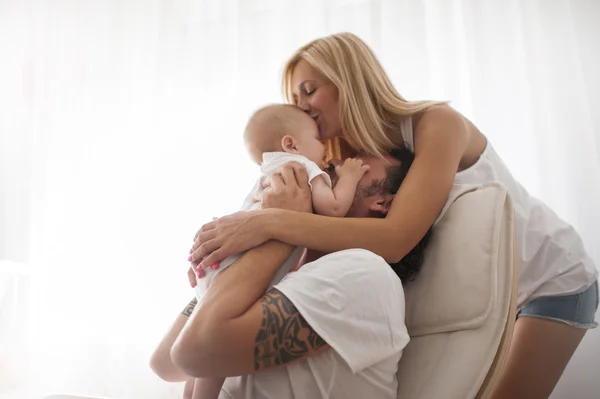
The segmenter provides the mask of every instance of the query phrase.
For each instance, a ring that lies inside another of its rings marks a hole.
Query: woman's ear
[[[285,135],[281,140],[281,145],[284,152],[292,153],[296,153],[298,152],[297,145],[298,145],[297,140],[293,137],[289,135]]]

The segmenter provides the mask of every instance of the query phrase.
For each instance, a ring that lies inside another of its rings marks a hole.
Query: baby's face
[[[320,140],[318,127],[313,123],[311,128],[307,127],[297,132],[295,136],[298,142],[297,147],[299,154],[306,157],[321,167],[325,166],[324,165],[326,154],[326,147]]]

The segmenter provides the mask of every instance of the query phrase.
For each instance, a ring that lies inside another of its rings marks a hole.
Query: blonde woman
[[[333,218],[281,209],[265,209],[248,213],[239,213],[218,219],[203,226],[197,237],[192,258],[206,267],[230,255],[242,252],[271,240],[275,240],[328,253],[353,248],[366,248],[391,262],[399,261],[419,242],[443,207],[453,183],[481,183],[500,180],[507,188],[515,205],[520,274],[518,301],[519,313],[505,372],[494,398],[548,398],[588,328],[596,327],[594,317],[598,304],[597,269],[586,252],[578,234],[543,203],[533,197],[516,181],[486,138],[473,123],[443,102],[426,101],[408,102],[396,91],[377,59],[365,43],[352,34],[342,33],[316,40],[299,49],[285,66],[283,85],[286,99],[312,116],[318,125],[322,141],[342,136],[356,151],[378,156],[400,147],[407,147],[415,152],[415,159],[385,218]],[[287,178],[283,189],[267,194],[263,199],[263,208],[272,207],[288,208],[291,204],[308,197],[296,180]],[[377,170],[371,170],[369,178],[376,177]]]

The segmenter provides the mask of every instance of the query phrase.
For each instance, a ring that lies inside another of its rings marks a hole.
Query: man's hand
[[[188,260],[192,262],[200,263],[204,269],[214,265],[229,256],[241,253],[265,243],[271,239],[268,226],[274,211],[268,210],[258,210],[254,211],[241,211],[212,221],[204,225],[196,238],[192,254]],[[263,193],[262,208],[276,208],[304,212],[312,212],[312,205],[310,188],[308,184],[308,176],[304,167],[298,163],[290,162],[273,175],[271,182],[272,192]]]
[[[282,167],[273,175],[270,183],[272,191],[262,193],[262,209],[275,208],[291,210],[301,212],[312,212],[312,208],[311,193],[306,170],[301,164],[294,162],[290,162]]]

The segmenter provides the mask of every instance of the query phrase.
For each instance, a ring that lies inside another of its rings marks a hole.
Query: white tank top
[[[518,306],[520,307],[530,300],[543,296],[567,295],[582,292],[598,279],[598,271],[585,249],[582,241],[575,229],[557,216],[549,207],[539,200],[529,195],[525,188],[517,182],[501,159],[488,141],[485,149],[476,163],[469,168],[456,174],[454,183],[479,184],[494,181],[501,182],[506,188],[514,204],[517,254],[519,265],[519,281]],[[414,146],[412,120],[408,118],[401,123],[402,137],[407,147],[414,152]]]

